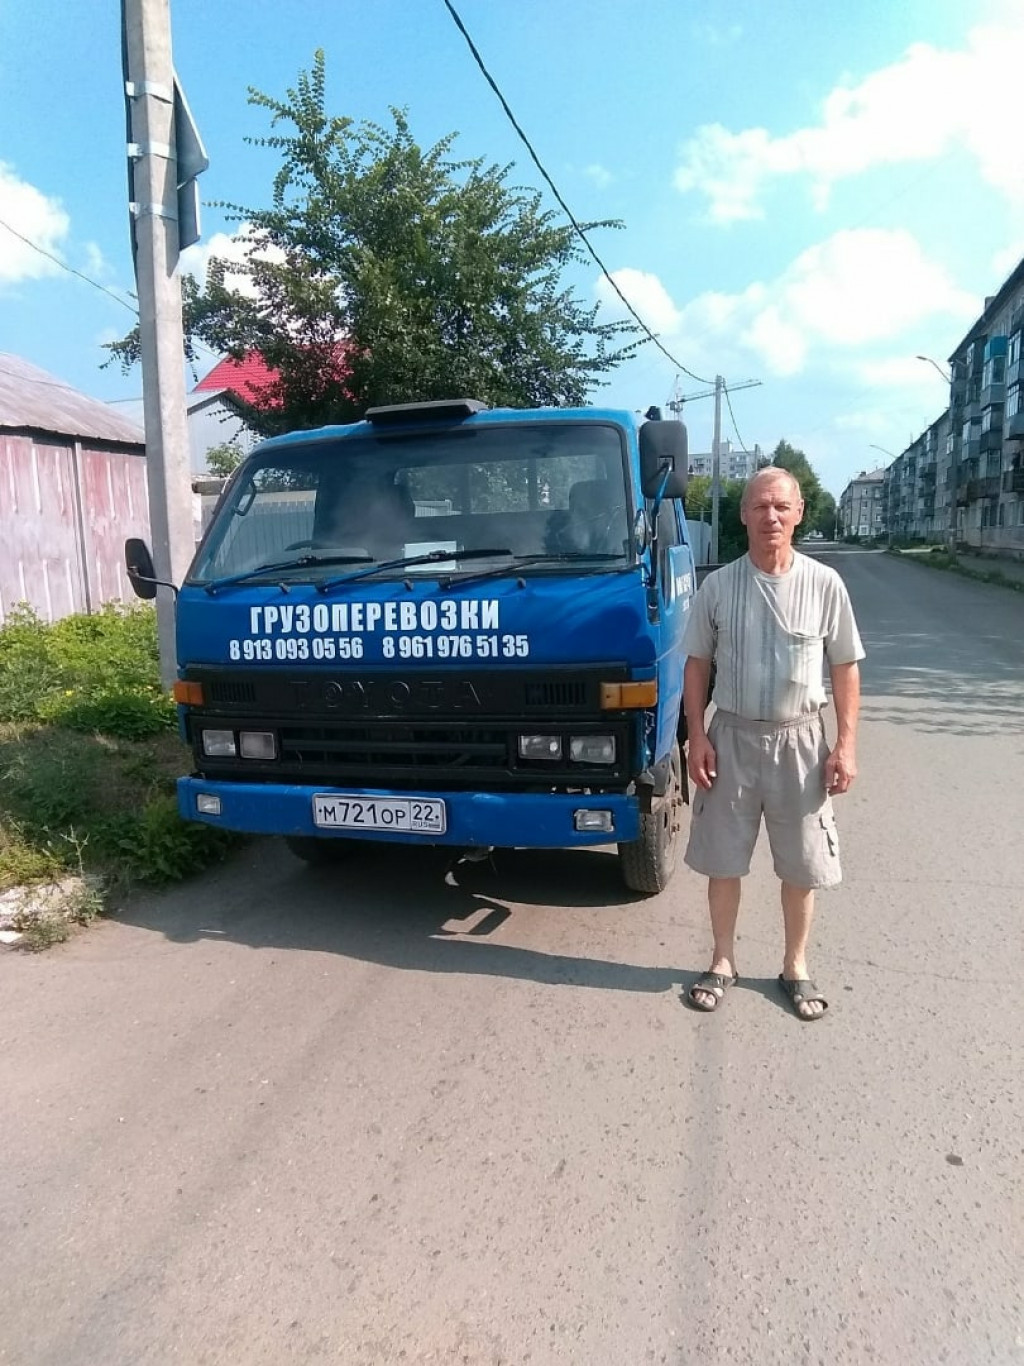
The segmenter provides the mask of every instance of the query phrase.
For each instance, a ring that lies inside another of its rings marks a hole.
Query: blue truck
[[[603,408],[502,410],[463,399],[372,408],[361,422],[277,436],[258,445],[230,478],[176,600],[177,700],[194,771],[177,785],[182,817],[237,831],[282,835],[299,858],[325,863],[362,842],[447,844],[468,857],[495,847],[569,847],[616,844],[624,882],[638,893],[656,893],[666,886],[675,867],[687,788],[683,761],[682,632],[696,585],[683,504],[687,474],[686,431],[678,421],[640,420],[630,412]],[[140,596],[153,597],[158,586],[147,546],[136,539],[125,545],[129,577]]]

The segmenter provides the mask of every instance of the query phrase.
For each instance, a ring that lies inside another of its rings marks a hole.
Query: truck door
[[[659,732],[657,740],[657,757],[662,758],[670,749],[677,733],[678,719],[681,714],[684,658],[681,645],[686,618],[695,589],[692,554],[687,539],[682,500],[664,499],[659,510],[658,527],[659,558],[658,579],[660,619],[659,662]]]

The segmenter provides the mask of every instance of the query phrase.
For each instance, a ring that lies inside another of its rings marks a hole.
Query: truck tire
[[[347,839],[297,836],[285,836],[285,842],[291,853],[301,860],[312,866],[325,866],[333,864],[351,855],[359,842]]]
[[[682,807],[684,803],[682,761],[680,747],[677,741],[671,755],[669,786],[656,811],[640,817],[640,836],[635,842],[618,844],[619,862],[625,884],[631,890],[649,895],[661,892],[668,884],[674,872],[680,844]]]

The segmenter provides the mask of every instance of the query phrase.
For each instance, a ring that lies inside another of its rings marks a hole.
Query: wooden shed
[[[45,620],[53,621],[75,612],[91,612],[110,600],[130,601],[133,596],[123,568],[123,546],[126,536],[150,537],[144,430],[105,403],[87,397],[46,372],[14,356],[0,352],[0,625],[16,603],[27,603]]]

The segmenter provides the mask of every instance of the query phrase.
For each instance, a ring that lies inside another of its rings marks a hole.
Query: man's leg
[[[735,976],[735,934],[741,895],[741,878],[719,878],[709,877],[708,882],[708,900],[713,939],[713,959],[709,972],[731,978]],[[721,993],[695,988],[691,993],[694,1003],[703,1009],[713,1009]]]
[[[810,975],[807,967],[806,952],[814,911],[814,889],[798,887],[782,880],[781,889],[785,942],[783,976],[786,980],[806,980]],[[796,1005],[797,1013],[806,1018],[812,1018],[823,1013],[824,1007],[821,1001],[801,1001]]]

